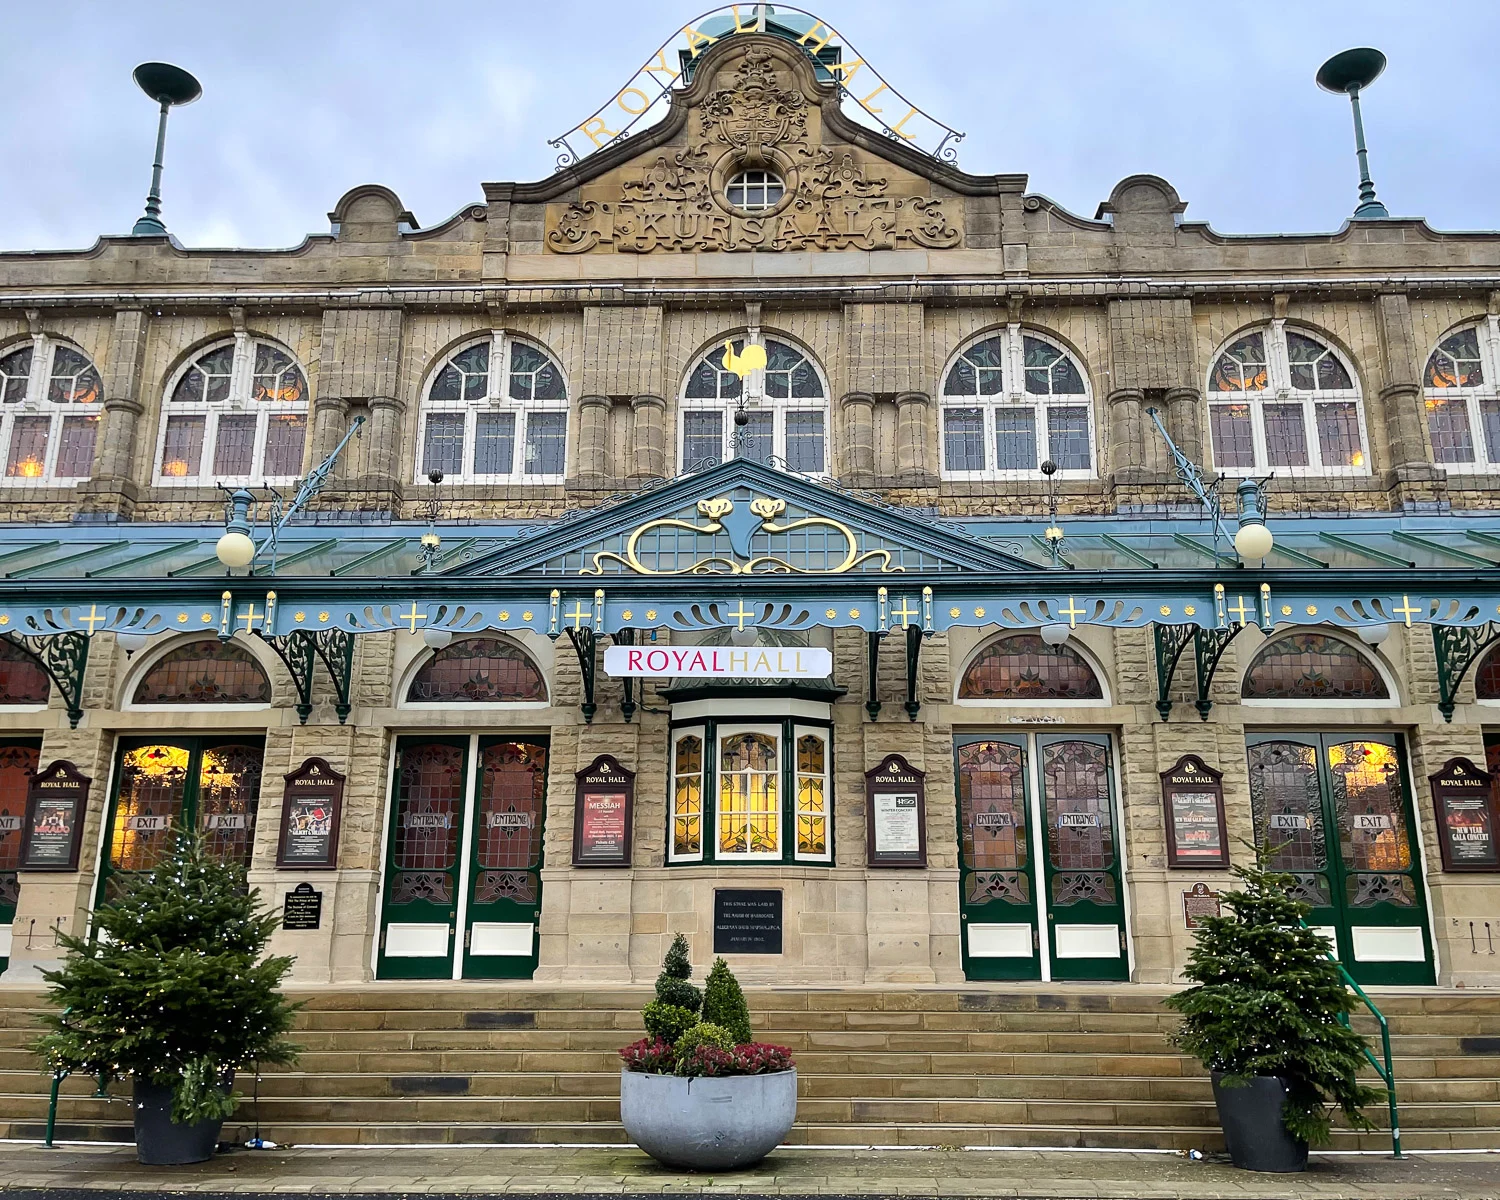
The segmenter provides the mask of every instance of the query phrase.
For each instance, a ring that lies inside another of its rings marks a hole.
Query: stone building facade
[[[1500,631],[1500,503],[1500,234],[1440,234],[1420,220],[1349,221],[1330,235],[1226,237],[1193,220],[1170,183],[1150,175],[1125,178],[1091,218],[1068,213],[1015,175],[970,175],[852,120],[797,38],[744,32],[704,45],[663,120],[536,183],[485,184],[484,200],[427,229],[384,186],[356,187],[330,213],[331,230],[287,251],[185,249],[167,237],[105,237],[87,251],[0,254],[0,366],[7,401],[0,614],[17,634],[0,734],[15,753],[4,813],[22,817],[29,774],[64,759],[93,780],[74,870],[23,865],[20,824],[7,825],[14,909],[7,980],[33,980],[121,873],[148,865],[170,816],[215,832],[272,899],[310,882],[324,897],[318,927],[279,934],[300,982],[523,976],[550,983],[649,981],[673,930],[713,944],[722,891],[779,893],[780,952],[729,955],[747,980],[839,985],[1059,979],[1172,981],[1191,942],[1183,894],[1230,880],[1214,853],[1194,861],[1178,838],[1215,811],[1209,786],[1178,820],[1161,782],[1190,754],[1222,776],[1224,828],[1207,839],[1243,862],[1246,842],[1275,845],[1358,978],[1377,984],[1493,985],[1496,879],[1489,800],[1455,817],[1428,780],[1459,759],[1486,768],[1500,680],[1485,651]],[[228,572],[212,562],[228,487],[293,489],[362,420],[304,521],[283,531],[277,571]],[[827,649],[833,668],[818,679],[624,679],[597,658],[609,646]],[[1278,552],[1249,563],[1219,545],[1155,420],[1184,456],[1227,484],[1263,475]],[[284,778],[317,758],[346,778],[332,869],[284,865]],[[579,776],[605,754],[634,775],[627,865],[578,865]],[[880,863],[866,776],[895,753],[923,777],[925,863]],[[314,660],[303,697],[285,638],[295,626],[347,636],[347,675]],[[87,661],[36,682],[43,633],[87,636]],[[644,586],[700,614],[652,622]],[[736,548],[729,512],[755,512],[744,538],[762,566]],[[759,346],[765,364],[736,375],[726,363]],[[425,570],[418,539],[431,529],[442,543]],[[81,688],[76,723],[61,678]]]

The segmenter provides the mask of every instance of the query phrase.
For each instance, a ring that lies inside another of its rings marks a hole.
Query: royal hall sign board
[[[828,649],[819,647],[661,647],[611,646],[605,650],[604,665],[606,673],[612,677],[641,676],[678,678],[739,679],[825,678],[833,672],[832,655]]]

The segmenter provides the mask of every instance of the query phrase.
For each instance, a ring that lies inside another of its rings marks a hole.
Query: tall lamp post
[[[168,232],[160,218],[161,204],[161,183],[168,112],[171,107],[188,104],[201,97],[202,89],[198,80],[187,71],[167,63],[150,62],[139,65],[133,72],[133,78],[142,91],[161,105],[151,185],[146,202],[144,215],[136,222],[132,230],[132,235],[164,235]]]
[[[1347,50],[1332,57],[1318,69],[1316,83],[1327,92],[1348,94],[1352,105],[1357,157],[1360,174],[1359,203],[1353,214],[1354,219],[1379,219],[1389,217],[1389,211],[1378,200],[1370,173],[1359,100],[1360,91],[1371,84],[1383,71],[1387,63],[1386,56],[1379,50],[1367,47]]]

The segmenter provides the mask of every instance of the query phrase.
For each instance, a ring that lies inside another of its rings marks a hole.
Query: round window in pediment
[[[726,185],[725,198],[731,207],[746,212],[764,212],[776,208],[781,202],[786,190],[784,180],[774,171],[756,169],[741,171],[733,176]]]

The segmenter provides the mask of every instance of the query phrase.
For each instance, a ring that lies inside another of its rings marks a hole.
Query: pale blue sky
[[[9,12],[0,104],[0,248],[88,247],[99,233],[126,233],[141,209],[149,178],[155,111],[129,78],[136,62],[161,58],[189,68],[203,80],[205,97],[172,117],[163,218],[188,246],[288,246],[327,228],[326,213],[347,188],[371,181],[391,186],[426,226],[481,198],[481,181],[534,180],[550,172],[555,156],[546,143],[609,98],[672,31],[703,10],[696,3],[478,0],[255,0],[156,0],[145,6],[106,0],[51,0]],[[1378,193],[1395,215],[1423,216],[1438,229],[1500,229],[1500,154],[1493,128],[1500,101],[1500,4],[1493,0],[1259,0],[1051,0],[804,0],[913,101],[967,134],[959,165],[974,173],[1027,172],[1031,188],[1088,217],[1118,179],[1138,171],[1163,174],[1189,203],[1186,219],[1205,220],[1224,233],[1333,230],[1356,204],[1356,179],[1348,101],[1316,89],[1312,74],[1327,55],[1357,44],[1382,47],[1392,62],[1364,99]]]

